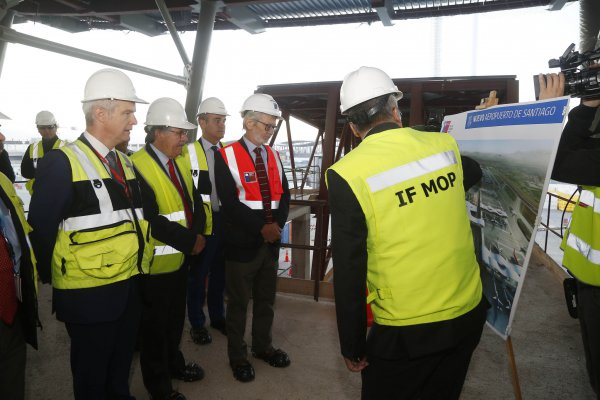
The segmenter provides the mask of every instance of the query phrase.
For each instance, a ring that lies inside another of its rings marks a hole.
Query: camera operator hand
[[[556,74],[556,73],[547,74],[545,75],[540,73],[538,76],[540,89],[539,94],[539,100],[545,100],[557,97],[560,97],[564,95],[565,77],[563,73]]]

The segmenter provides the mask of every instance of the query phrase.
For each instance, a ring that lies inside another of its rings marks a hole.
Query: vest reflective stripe
[[[130,210],[117,210],[115,211],[102,213],[89,216],[72,217],[62,221],[61,228],[67,231],[83,230],[96,228],[98,226],[115,224],[126,219],[130,219],[133,220],[132,214]],[[141,208],[138,208],[134,210],[138,219],[143,219],[143,212]]]
[[[240,202],[255,210],[263,210],[262,196],[258,184],[254,163],[251,157],[238,141],[220,150],[230,170],[238,191],[238,198]],[[268,172],[269,184],[271,192],[271,209],[279,209],[279,201],[283,192],[282,183],[284,178],[283,171],[283,167],[279,158],[269,146],[264,145],[268,159]],[[249,183],[246,179],[242,180],[243,174],[253,174],[254,179]]]
[[[182,156],[177,158],[177,163],[181,170],[184,171],[190,170],[194,186],[200,191],[205,186],[199,187],[199,181],[201,173],[204,170],[208,175],[208,165],[204,151],[201,144],[197,141],[194,141],[183,148]],[[212,220],[212,210],[210,193],[200,193],[203,204],[206,219],[205,224],[204,235],[209,235],[213,233]],[[211,179],[207,177],[206,179]]]
[[[157,257],[169,255],[181,254],[181,252],[170,246],[166,245],[161,245],[163,246],[156,246],[155,249],[155,257]]]
[[[456,157],[453,151],[446,151],[403,165],[397,167],[387,171],[381,172],[366,179],[372,192],[376,192],[385,189],[389,187],[450,166],[458,163]]]
[[[592,206],[595,213],[600,213],[600,198],[596,197],[592,191],[586,190],[582,190],[582,191],[579,198],[579,205],[582,206]]]
[[[232,174],[234,180],[238,191],[238,197],[240,201],[244,201],[246,197],[246,192],[244,186],[241,181],[239,169],[235,155],[234,151],[233,146],[228,146],[223,149],[226,155],[226,161]],[[259,209],[262,209],[262,202],[261,204]]]
[[[164,168],[143,148],[135,153],[131,158],[137,169],[154,192],[159,214],[167,219],[171,222],[177,223],[185,227],[187,226],[183,202],[179,193]],[[168,273],[176,271],[182,266],[184,259],[184,254],[168,245],[160,241],[155,238],[155,254],[154,259],[150,273],[155,274]],[[191,178],[191,174],[179,167],[182,180],[181,184],[191,200],[193,198],[191,191],[193,183]],[[193,210],[193,203],[190,205]]]
[[[459,159],[458,147],[454,139],[446,134],[421,132],[408,128],[398,128],[369,135],[354,149],[331,167],[348,185],[360,205],[366,224],[367,278],[368,300],[377,324],[391,326],[408,326],[454,319],[472,310],[481,300],[482,288],[462,183],[463,174]],[[345,268],[336,264],[336,254],[334,249],[334,268]],[[342,239],[334,236],[332,242]],[[333,218],[345,218],[343,214]]]
[[[56,289],[76,289],[100,286],[124,280],[139,273],[138,260],[143,271],[147,271],[152,260],[153,247],[149,237],[149,225],[143,218],[141,208],[134,210],[138,219],[137,224],[130,209],[115,210],[106,182],[112,179],[92,149],[82,142],[78,141],[61,148],[70,162],[73,182],[88,181],[100,209],[97,214],[72,216],[61,222],[52,259],[52,283]],[[135,182],[135,175],[130,164],[123,155],[119,155],[126,179],[131,182]],[[77,198],[76,201],[92,201],[84,199]],[[144,246],[143,253],[140,248],[142,242]],[[142,260],[138,259],[141,253]]]
[[[571,221],[565,233],[561,246],[564,251],[563,264],[577,279],[589,285],[600,286],[600,188],[595,187],[585,186],[582,191],[573,212]]]
[[[600,266],[600,250],[594,249],[591,246],[591,245],[582,239],[571,233],[569,234],[566,242],[567,246],[573,249],[578,252],[584,257],[592,263]]]
[[[200,171],[198,156],[195,145],[196,142],[192,142],[187,145],[190,163],[190,167],[191,171]],[[199,174],[196,175],[192,175],[194,182],[195,187],[198,187],[198,184]]]

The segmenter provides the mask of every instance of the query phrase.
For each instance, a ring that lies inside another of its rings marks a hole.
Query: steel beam
[[[12,29],[0,25],[0,42],[7,42],[16,43],[37,48],[102,64],[146,75],[186,85],[186,80],[184,77],[171,74],[113,58],[53,42],[18,32]]]
[[[216,1],[200,0],[200,9],[192,62],[192,67],[190,71],[190,81],[186,99],[185,109],[188,120],[194,121],[199,103],[202,96],[205,75],[208,59],[208,55],[217,7]]]
[[[4,15],[0,21],[0,27],[9,29],[12,25],[14,17],[15,12],[7,9]],[[7,46],[7,42],[0,40],[0,77],[2,72],[6,51]]]
[[[164,0],[156,0],[156,3],[159,9],[167,27],[171,35],[176,47],[179,52],[185,67],[186,66],[190,65],[190,60],[180,39],[180,38],[170,14],[169,10],[166,6]]]

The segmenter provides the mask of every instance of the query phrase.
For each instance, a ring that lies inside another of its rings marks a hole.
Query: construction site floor
[[[246,399],[251,400],[360,399],[360,376],[347,371],[340,355],[333,301],[325,299],[316,302],[310,297],[278,293],[273,334],[274,345],[287,351],[292,361],[291,367],[276,370],[261,360],[251,360],[256,370],[256,379],[250,383],[240,383],[233,378],[226,356],[226,337],[212,329],[213,343],[205,346],[197,346],[191,341],[187,322],[182,339],[182,349],[187,360],[198,362],[205,370],[206,376],[202,381],[191,383],[174,382],[178,390],[189,399],[226,400]],[[542,252],[537,249],[530,263],[512,327],[511,334],[522,398],[535,400],[594,399],[594,394],[588,383],[578,321],[568,316],[563,295],[560,272]],[[39,351],[28,348],[27,367],[26,398],[33,400],[67,400],[73,398],[69,361],[69,340],[64,326],[50,314],[51,290],[47,285],[42,285],[39,294],[40,314],[44,328],[39,334]],[[479,346],[475,352],[461,398],[465,400],[496,400],[516,398],[509,371],[509,361],[506,342],[486,327]],[[149,399],[142,383],[139,359],[137,353],[131,371],[131,392],[139,400]]]

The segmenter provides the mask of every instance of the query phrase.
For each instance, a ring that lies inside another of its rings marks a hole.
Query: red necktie
[[[254,149],[255,155],[256,153],[255,166],[256,172],[261,194],[265,217],[266,224],[273,223],[273,217],[271,207],[271,197],[269,184],[268,177],[264,162],[261,154],[260,147]]]
[[[192,227],[192,214],[184,193],[181,183],[180,183],[175,170],[174,164],[170,158],[167,164],[169,169],[169,175],[181,198],[184,206],[184,210],[187,223],[188,227]]]
[[[8,244],[4,235],[0,232],[0,260],[0,318],[5,324],[10,325],[13,323],[17,308],[17,301],[13,265],[8,248]]]

